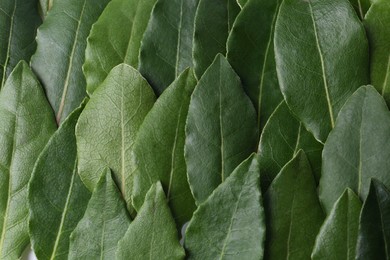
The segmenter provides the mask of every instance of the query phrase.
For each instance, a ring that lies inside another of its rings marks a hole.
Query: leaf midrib
[[[182,28],[183,10],[183,1],[185,0],[181,0],[180,11],[180,17],[178,31],[177,49],[176,58],[175,74],[175,78],[177,78],[179,73],[179,68],[178,70],[180,57],[181,41],[181,32]]]
[[[221,182],[224,182],[225,178],[225,174],[224,155],[224,141],[223,132],[223,128],[222,105],[222,88],[221,90],[222,82],[222,64],[220,64],[219,73],[219,116],[220,136],[220,144],[221,164]]]
[[[385,96],[386,93],[385,92],[387,85],[388,80],[390,72],[390,56],[389,54],[387,65],[386,72],[382,88],[382,96]]]

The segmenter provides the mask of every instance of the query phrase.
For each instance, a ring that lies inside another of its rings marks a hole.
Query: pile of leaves
[[[307,259],[390,259],[390,47],[390,0],[186,0],[21,0],[0,0],[0,259],[19,259],[30,243],[38,259]]]

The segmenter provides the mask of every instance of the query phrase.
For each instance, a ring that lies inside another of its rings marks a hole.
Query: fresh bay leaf
[[[47,13],[51,8],[53,4],[53,1],[55,0],[39,0],[39,4],[41,9],[41,13],[43,18],[47,15]]]
[[[350,0],[350,2],[361,20],[363,20],[365,16],[365,15],[369,9],[371,4],[370,1],[371,0]]]
[[[180,259],[184,259],[185,255],[184,248],[180,245],[175,223],[169,208],[167,202],[161,183],[158,182],[151,185],[150,190],[146,193],[145,201],[135,219],[130,225],[126,233],[119,243],[116,254],[116,259],[121,259],[125,260],[130,259],[167,259],[171,260]]]
[[[29,231],[32,247],[36,256],[40,259],[67,259],[69,247],[69,236],[81,218],[82,218],[91,195],[87,188],[83,185],[77,172],[75,128],[78,118],[84,106],[84,105],[71,113],[51,138],[37,160],[29,184],[28,195],[29,207],[30,211],[29,218]]]
[[[195,22],[193,54],[195,71],[197,78],[200,78],[213,61],[216,55],[219,53],[226,55],[226,43],[230,32],[236,17],[240,10],[239,6],[235,0],[200,0],[198,8],[196,12]]]
[[[129,189],[132,185],[125,188],[125,182],[130,184],[132,170],[131,153],[138,130],[146,115],[152,107],[155,101],[155,97],[152,89],[143,77],[133,68],[126,64],[121,64],[113,68],[101,86],[96,90],[80,116],[76,129],[76,134],[79,169],[80,176],[85,185],[92,191],[105,167],[109,167],[113,173],[114,179],[121,191],[124,198],[129,202],[131,193]]]
[[[259,156],[259,161],[261,173],[261,180],[262,190],[265,192],[271,183],[283,167],[285,165],[297,154],[300,149],[304,150],[304,151],[307,156],[317,183],[319,181],[321,174],[321,160],[323,145],[316,141],[312,134],[307,131],[301,122],[298,121],[291,113],[284,100],[276,109],[265,126],[262,134],[260,140],[258,152]]]
[[[371,259],[389,259],[390,241],[390,190],[380,182],[374,179],[372,179],[369,192],[367,198],[364,203],[360,218],[357,251],[357,255],[356,259],[362,260]]]
[[[185,238],[185,244],[189,259],[262,259],[264,250],[263,244],[265,237],[265,221],[259,182],[259,167],[256,156],[254,154],[238,166],[230,176],[219,186],[215,190],[206,201],[199,206],[188,226]]]
[[[38,0],[2,0],[0,3],[0,60],[0,90],[4,85],[6,80],[20,60],[29,61],[36,48],[35,38],[37,29],[41,22],[38,10]]]
[[[128,64],[136,68],[138,67],[138,59],[141,40],[145,31],[154,5],[157,0],[112,0],[104,10],[98,20],[93,26],[90,34],[87,40],[88,41],[85,54],[85,62],[83,66],[83,70],[86,78],[87,86],[87,92],[91,95],[94,91],[104,80],[113,67],[119,64],[124,63]]]
[[[386,141],[390,139],[390,113],[384,100],[372,86],[363,86],[350,97],[340,112],[334,129],[329,136],[325,144],[322,156],[323,160],[322,169],[322,174],[319,186],[319,192],[321,201],[326,211],[329,212],[334,203],[347,187],[351,188],[363,201],[366,197],[369,189],[370,178],[376,178],[386,185],[390,185],[390,143]]]
[[[221,54],[217,56],[213,63],[199,81],[192,95],[189,108],[186,127],[185,156],[187,167],[187,172],[190,186],[196,202],[198,204],[204,201],[220,183],[224,181],[237,166],[253,152],[256,145],[258,133],[256,123],[256,116],[254,108],[249,98],[245,95],[239,78],[225,58]]]
[[[303,123],[308,131],[312,132],[316,139],[324,143],[329,133],[334,126],[338,113],[349,96],[360,86],[368,83],[368,45],[364,29],[348,0],[284,0],[281,5],[275,28],[275,54],[278,77],[281,90],[290,109]]]
[[[317,196],[316,186],[309,162],[304,152],[301,149],[294,158],[286,165],[282,169],[271,185],[265,196],[264,202],[267,224],[267,235],[265,251],[265,259],[310,259],[310,257],[316,236],[324,219],[324,215]]]
[[[53,113],[42,88],[34,75],[31,71],[26,62],[20,61],[8,78],[3,88],[0,93],[0,163],[0,259],[18,259],[29,242],[28,229],[28,207],[27,202],[28,194],[27,189],[34,164],[38,156],[56,129],[56,125]]]
[[[373,3],[366,16],[364,22],[370,45],[370,53],[371,83],[374,85],[384,98],[390,107],[390,2],[386,0],[378,0]]]
[[[248,1],[249,0],[237,0],[237,2],[242,9],[244,6]]]
[[[323,259],[326,260],[340,260],[338,259],[354,260],[356,255],[356,247],[358,234],[359,218],[362,204],[357,195],[351,190],[347,188],[343,195],[338,199],[320,230],[316,240],[312,255],[313,260]]]
[[[192,61],[193,39],[195,12],[197,8],[199,0],[157,0],[152,12],[152,14],[143,38],[142,40],[139,63],[139,70],[144,77],[148,80],[157,95],[161,94],[165,89],[169,85],[188,67],[192,67]]]
[[[75,108],[77,108],[86,95],[86,84],[84,76],[82,72],[82,66],[84,62],[85,50],[87,43],[87,37],[93,24],[98,18],[109,0],[69,0],[67,1],[55,1],[43,24],[39,27],[37,37],[37,48],[36,52],[31,59],[31,65],[34,71],[42,83],[49,101],[56,114],[57,123],[61,123]]]
[[[283,99],[278,82],[274,54],[273,43],[275,24],[280,4],[280,0],[249,0],[237,17],[229,36],[227,46],[227,59],[241,79],[246,92],[251,99],[257,111],[257,120],[259,129],[263,128],[268,119],[275,109]]]
[[[134,176],[133,202],[136,209],[140,208],[151,185],[160,180],[167,194],[167,199],[172,210],[172,213],[179,227],[190,219],[195,208],[195,203],[188,184],[186,167],[184,155],[185,133],[185,126],[191,95],[197,83],[194,74],[192,70],[187,69],[162,94],[146,117],[139,130],[133,149],[137,167]]]

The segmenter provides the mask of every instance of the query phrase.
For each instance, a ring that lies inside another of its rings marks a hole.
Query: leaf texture
[[[141,126],[133,147],[137,168],[134,175],[133,202],[136,209],[140,208],[151,185],[160,180],[166,192],[168,201],[177,224],[181,227],[185,222],[189,221],[195,208],[195,203],[188,184],[186,167],[184,155],[185,133],[185,126],[191,95],[197,83],[192,70],[186,69],[171,86],[169,86],[159,98],[145,119]]]
[[[81,218],[82,218],[91,195],[87,188],[83,185],[77,172],[75,126],[79,116],[84,106],[84,105],[72,112],[50,139],[45,148],[40,155],[35,165],[29,185],[28,193],[29,209],[29,231],[32,247],[36,256],[40,259],[67,259],[69,248],[69,236]]]
[[[70,237],[70,244],[69,259],[115,259],[115,254],[118,242],[122,238],[130,224],[130,219],[127,211],[125,202],[111,176],[111,170],[105,169],[102,174],[101,178],[93,192],[85,213],[83,217],[77,225]]]
[[[323,160],[322,171],[322,175],[319,187],[320,198],[323,205],[327,212],[329,212],[334,203],[347,187],[355,191],[362,200],[366,198],[369,188],[370,178],[376,178],[386,185],[390,185],[390,141],[390,113],[384,100],[372,86],[363,86],[350,97],[345,105],[340,112],[334,129],[325,144],[322,156]]]
[[[192,67],[193,34],[194,30],[194,21],[195,13],[199,0],[157,0],[155,5],[141,44],[141,48],[139,64],[139,71],[149,82],[154,89],[157,95],[161,94],[187,67]]]
[[[120,240],[116,255],[117,259],[168,259],[166,260],[184,259],[185,255],[184,249],[180,244],[174,220],[169,209],[165,195],[161,184],[158,182],[151,186],[146,195],[145,201],[135,219],[130,225],[124,237]]]
[[[185,245],[188,252],[188,259],[262,259],[264,250],[263,244],[265,237],[265,221],[259,182],[259,167],[256,156],[253,154],[236,168],[232,174],[219,186],[216,189],[205,202],[200,205],[189,224],[186,232]]]
[[[138,60],[141,41],[150,17],[152,9],[157,0],[112,0],[106,7],[96,23],[92,27],[91,32],[87,40],[88,41],[85,54],[85,62],[83,66],[83,70],[86,78],[88,95],[91,95],[104,80],[113,67],[121,63],[125,63],[136,68],[138,67]]]
[[[350,0],[350,2],[361,20],[363,20],[365,16],[365,15],[369,9],[371,4],[370,1],[371,0]]]
[[[62,122],[75,108],[77,108],[86,95],[86,84],[82,69],[85,56],[86,40],[93,23],[97,20],[99,16],[109,1],[110,0],[70,0],[66,1],[55,1],[52,8],[46,17],[44,23],[39,27],[37,37],[37,49],[31,60],[31,65],[44,87],[49,101],[56,114],[56,118],[58,123]]]
[[[8,78],[3,88],[0,93],[0,163],[0,259],[18,259],[29,242],[28,229],[28,211],[27,200],[28,194],[27,189],[29,181],[35,161],[56,128],[54,116],[49,104],[46,99],[44,92],[38,81],[29,68],[26,62],[20,61]]]
[[[235,73],[225,58],[221,55],[217,55],[213,63],[205,73],[198,83],[191,98],[187,120],[186,129],[185,154],[189,184],[197,204],[203,202],[221,182],[225,180],[236,167],[254,151],[254,146],[256,145],[258,133],[256,125],[256,116],[254,108],[249,99],[244,92],[239,77]]]
[[[53,1],[55,0],[39,0],[40,10],[41,8],[41,13],[42,17],[46,17],[47,13],[51,8],[53,4]]]
[[[290,109],[303,123],[308,130],[313,133],[316,139],[324,143],[329,133],[334,126],[338,113],[349,96],[360,86],[368,83],[368,46],[364,29],[348,0],[283,0],[275,28],[275,55],[279,82],[281,90]],[[337,47],[333,46],[337,42]]]
[[[301,150],[281,171],[271,185],[265,196],[264,202],[267,224],[267,234],[265,254],[265,259],[310,259],[311,252],[318,232],[324,219],[324,215],[317,196],[315,182],[311,170],[310,165],[304,152]]]

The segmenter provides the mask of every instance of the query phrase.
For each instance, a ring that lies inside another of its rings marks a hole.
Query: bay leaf
[[[371,0],[350,0],[350,2],[361,20],[363,20],[365,16],[365,15],[369,9],[371,4],[370,1]]]
[[[47,13],[51,8],[53,4],[53,1],[55,0],[39,0],[39,4],[41,9],[41,14],[43,18],[46,17]]]
[[[203,202],[221,182],[225,180],[237,166],[253,152],[256,145],[258,133],[256,123],[256,116],[254,108],[249,98],[245,95],[239,78],[225,58],[218,54],[213,63],[199,81],[192,95],[189,108],[186,126],[185,157],[187,166],[187,171],[190,187],[197,204]]]
[[[237,0],[237,2],[242,9],[244,6],[248,1],[249,0]]]

